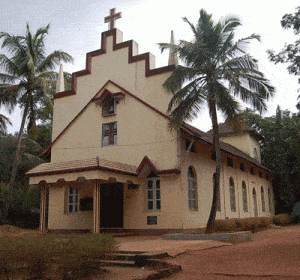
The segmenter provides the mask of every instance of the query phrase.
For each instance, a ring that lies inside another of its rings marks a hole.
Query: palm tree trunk
[[[216,106],[216,102],[211,100],[209,104],[211,116],[213,129],[213,145],[216,155],[216,171],[213,177],[213,196],[211,209],[209,218],[207,223],[206,232],[207,233],[211,233],[213,230],[218,204],[220,193],[220,184],[221,162],[221,153],[219,135],[219,129],[217,115]]]
[[[18,167],[20,155],[21,145],[23,133],[27,116],[28,110],[28,106],[26,103],[24,110],[21,124],[18,136],[17,143],[16,152],[12,168],[12,171],[10,181],[8,185],[8,195],[6,199],[3,216],[3,220],[6,221],[8,215],[9,209],[12,203],[12,195],[15,184]]]

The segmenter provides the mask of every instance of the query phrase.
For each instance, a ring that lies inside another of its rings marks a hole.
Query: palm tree
[[[49,91],[50,84],[57,74],[52,70],[62,62],[72,62],[73,60],[69,54],[61,51],[55,51],[48,55],[45,54],[45,38],[50,27],[49,23],[46,27],[39,28],[35,34],[32,34],[28,23],[25,36],[17,36],[11,35],[5,32],[0,32],[0,39],[2,39],[2,48],[6,50],[11,56],[9,57],[4,54],[0,54],[0,83],[0,95],[13,96],[17,99],[17,101],[23,112],[21,124],[18,136],[16,153],[9,185],[10,195],[5,211],[6,216],[11,202],[11,194],[14,186],[19,160],[21,143],[22,137],[26,123],[28,132],[34,129],[36,121],[36,111],[39,107],[41,101]]]
[[[267,109],[266,100],[273,95],[274,89],[258,69],[257,61],[244,50],[245,45],[254,39],[260,40],[259,36],[255,34],[234,42],[234,30],[241,25],[239,18],[233,17],[227,17],[223,20],[215,23],[212,19],[212,15],[202,9],[196,26],[189,22],[187,18],[183,20],[189,24],[195,38],[190,42],[181,40],[179,44],[173,45],[163,43],[159,44],[162,51],[171,47],[183,62],[185,66],[178,65],[163,85],[165,89],[173,94],[168,109],[172,126],[178,127],[185,121],[193,120],[205,105],[208,107],[213,129],[213,144],[216,154],[216,171],[214,176],[213,198],[211,210],[207,225],[206,232],[212,231],[216,214],[219,194],[221,163],[221,153],[219,141],[219,134],[217,110],[221,111],[226,121],[233,123],[237,129],[241,123],[239,99],[251,105],[255,109],[261,112]]]

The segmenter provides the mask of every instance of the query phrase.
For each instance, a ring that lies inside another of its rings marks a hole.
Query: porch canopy
[[[26,173],[30,178],[29,183],[37,185],[43,183],[55,183],[61,180],[68,182],[72,181],[89,180],[100,180],[106,182],[113,180],[119,182],[123,182],[130,181],[134,184],[140,184],[140,179],[137,172],[137,167],[130,165],[107,160],[96,157],[90,159],[69,161],[65,162],[49,163],[45,163],[38,166]]]
[[[93,193],[94,206],[93,210],[94,214],[94,222],[93,231],[97,233],[100,232],[100,192],[101,184],[113,183],[117,182],[122,183],[129,188],[133,187],[134,188],[142,184],[145,179],[151,172],[157,175],[170,174],[180,174],[180,169],[159,169],[146,155],[138,167],[130,165],[98,158],[98,157],[82,160],[76,160],[63,162],[45,163],[38,166],[26,173],[30,177],[29,184],[39,185],[43,187],[41,195],[41,211],[40,228],[41,232],[47,232],[47,224],[49,197],[49,187],[70,182],[73,184],[78,184],[90,181],[95,182],[94,187],[94,195]]]

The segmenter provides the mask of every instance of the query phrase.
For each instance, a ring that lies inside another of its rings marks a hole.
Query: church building
[[[122,15],[113,9],[105,21],[110,23],[109,31],[102,33],[100,49],[91,52],[86,55],[86,69],[73,73],[72,87],[71,91],[64,91],[62,69],[58,83],[59,92],[54,95],[54,108],[52,142],[43,154],[52,161],[40,165],[29,171],[30,183],[42,186],[40,231],[45,232],[59,230],[83,230],[98,233],[109,228],[123,228],[137,233],[182,232],[196,232],[206,226],[212,204],[213,188],[213,176],[216,164],[212,144],[212,134],[203,132],[187,124],[182,125],[178,131],[170,130],[167,110],[171,95],[164,90],[162,85],[176,67],[176,56],[171,52],[168,66],[156,68],[154,56],[149,53],[139,54],[137,43],[132,40],[123,42],[122,32],[114,27],[114,21]],[[271,172],[261,164],[259,141],[262,137],[246,125],[241,134],[236,135],[229,124],[220,124],[222,163],[220,189],[220,197],[217,215],[217,219],[272,216],[274,212],[273,192],[271,181]]]

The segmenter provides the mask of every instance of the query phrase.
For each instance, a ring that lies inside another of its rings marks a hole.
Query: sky
[[[124,41],[134,39],[139,45],[139,53],[150,52],[156,56],[156,67],[166,66],[168,62],[168,52],[161,53],[157,43],[169,42],[171,30],[174,30],[175,40],[192,40],[192,33],[187,23],[183,22],[182,18],[186,17],[195,24],[199,17],[199,12],[202,8],[212,15],[215,21],[228,15],[238,16],[243,24],[237,29],[236,39],[245,37],[255,33],[261,35],[261,42],[253,42],[247,47],[247,51],[259,61],[259,70],[264,73],[276,90],[275,97],[268,102],[268,111],[265,116],[274,115],[278,104],[283,110],[288,109],[293,112],[297,111],[295,107],[298,95],[298,77],[287,74],[286,65],[275,65],[268,60],[267,50],[272,49],[278,52],[282,49],[285,43],[291,43],[298,39],[291,30],[284,30],[279,23],[285,13],[294,13],[300,1],[292,0],[285,1],[257,0],[248,1],[234,0],[204,0],[200,1],[190,0],[76,0],[69,1],[64,0],[0,0],[0,31],[7,32],[12,35],[25,35],[26,23],[29,23],[32,33],[50,23],[50,30],[46,40],[46,52],[49,53],[55,50],[63,50],[75,58],[74,64],[64,65],[64,70],[71,73],[85,68],[86,53],[100,48],[101,33],[108,30],[108,23],[104,23],[104,18],[109,15],[109,10],[113,8],[122,13],[122,18],[116,21],[116,27],[122,31]],[[207,111],[204,110],[192,124],[200,129],[207,131],[212,127]],[[17,131],[20,125],[20,110],[16,109],[9,117],[14,125],[7,128],[10,133]],[[1,107],[0,113],[8,114]]]

